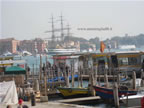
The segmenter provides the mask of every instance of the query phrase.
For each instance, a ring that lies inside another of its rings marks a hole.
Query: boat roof
[[[78,56],[79,54],[79,56],[87,53],[82,52],[78,52],[76,53],[72,53],[60,54],[55,54],[51,56]]]
[[[111,55],[120,54],[139,54],[144,53],[144,52],[140,51],[120,51],[118,52],[106,52],[102,53],[90,52],[81,52],[77,53],[63,54],[57,54],[53,55],[53,57],[58,56],[89,56],[98,55],[105,56],[109,54]]]
[[[12,61],[13,57],[14,56],[0,56],[0,61],[3,60],[10,60],[11,59]]]
[[[0,62],[0,65],[8,64],[19,63],[25,63],[27,61],[23,60],[4,60]]]
[[[117,53],[117,54],[130,53],[142,53],[142,51],[120,51],[115,53]]]

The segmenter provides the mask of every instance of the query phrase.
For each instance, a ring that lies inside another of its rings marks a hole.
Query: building
[[[35,48],[35,45],[32,40],[22,40],[24,41],[20,41],[20,46],[19,44],[20,50],[25,51],[32,52],[30,53],[34,52]]]
[[[17,46],[18,46],[20,41],[16,40],[13,38],[9,38],[5,39],[0,39],[0,54],[3,54],[7,52],[16,53],[17,51]]]
[[[34,40],[24,40],[20,42],[20,49],[24,51],[24,50],[32,53],[35,53],[36,48],[38,52],[36,53],[40,53],[39,54],[44,52],[45,48],[47,48],[47,42],[39,38],[35,38]]]
[[[39,54],[44,52],[45,48],[47,48],[47,43],[48,45],[47,41],[45,41],[39,38],[36,38],[32,41],[34,41],[35,47],[38,51]]]

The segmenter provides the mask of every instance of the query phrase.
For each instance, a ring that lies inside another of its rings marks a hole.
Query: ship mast
[[[51,39],[50,44],[49,43],[50,48],[55,48],[56,46],[56,42],[55,38],[59,38],[55,36],[55,32],[58,30],[55,29],[54,22],[55,24],[54,19],[52,14],[50,20],[51,18],[51,22],[48,23],[51,23],[51,29],[53,30],[49,31],[45,31],[45,33],[51,32],[52,34],[51,38],[47,38],[47,39]]]
[[[52,14],[51,18],[51,22],[52,26],[51,24],[52,30],[52,42],[56,41],[55,40],[55,36],[54,23],[54,19]]]
[[[67,24],[67,33],[68,41],[70,41],[70,26],[71,25]]]
[[[50,20],[51,18],[51,23],[50,21],[52,30],[51,31],[47,31],[44,33],[51,32],[52,32],[51,40],[50,45],[52,48],[56,47],[56,43],[57,45],[58,43],[62,45],[64,44],[64,30],[67,30],[67,36],[68,36],[71,34],[69,33],[70,29],[68,24],[67,27],[67,28],[62,27],[64,26],[63,22],[64,22],[62,14],[60,16],[60,20],[57,21],[60,21],[60,28],[59,29],[55,29],[54,22],[55,24],[54,19],[52,14]],[[55,36],[55,32],[61,32],[61,35],[59,36]],[[61,42],[58,42],[58,38],[60,38]],[[57,43],[55,39],[57,38]],[[48,39],[48,38],[47,37],[47,39]]]
[[[61,41],[64,42],[64,38],[63,27],[63,20],[64,22],[63,18],[62,13],[60,17],[61,25]]]

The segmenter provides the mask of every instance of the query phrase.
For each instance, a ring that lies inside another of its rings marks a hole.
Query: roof
[[[12,67],[7,67],[5,70],[5,74],[26,74],[26,70],[25,69],[18,66],[10,66]]]

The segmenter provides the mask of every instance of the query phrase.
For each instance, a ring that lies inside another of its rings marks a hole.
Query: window
[[[119,65],[137,65],[138,63],[138,58],[134,57],[129,57],[127,58],[119,58]]]
[[[136,65],[138,62],[136,57],[130,57],[129,59],[128,57],[129,65]]]
[[[103,56],[104,57],[98,57],[97,56],[96,61],[105,60],[103,61],[107,62],[107,57]]]
[[[128,65],[128,58],[119,58],[119,65]]]

